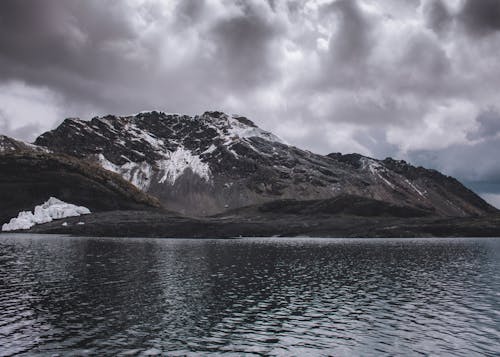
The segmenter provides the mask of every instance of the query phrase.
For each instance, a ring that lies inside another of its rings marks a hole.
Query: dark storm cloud
[[[132,67],[140,68],[140,60],[128,57],[132,51],[140,50],[147,53],[147,49],[132,47],[136,36],[131,25],[127,21],[127,14],[118,2],[110,2],[108,7],[101,7],[97,1],[45,1],[8,0],[0,2],[0,79],[21,79],[38,85],[49,86],[76,100],[88,100],[98,102],[104,100],[102,85],[105,80],[120,82],[125,78],[134,77]]]
[[[500,132],[500,114],[498,110],[491,108],[484,111],[479,114],[476,120],[478,124],[477,129],[468,133],[468,138],[473,140],[489,138],[497,136]]]
[[[437,33],[440,33],[448,29],[453,19],[453,17],[448,9],[442,0],[433,0],[424,4],[423,8],[426,24]]]
[[[207,7],[204,1],[180,1],[166,10],[161,3],[147,3],[138,9],[125,1],[108,2],[104,7],[101,1],[27,1],[8,0],[0,2],[0,69],[0,80],[20,79],[36,85],[47,86],[63,94],[69,101],[97,107],[105,111],[121,113],[148,108],[172,109],[189,112],[200,111],[219,106],[228,92],[253,90],[263,83],[270,83],[280,75],[276,59],[279,55],[275,42],[283,32],[281,20],[271,14],[269,5],[249,2],[234,2],[234,11],[210,19],[213,9]],[[197,97],[193,102],[193,92]]]
[[[96,1],[74,1],[70,0],[63,3],[52,0],[42,1],[6,0],[1,2],[0,23],[0,45],[2,58],[6,61],[16,62],[19,67],[23,66],[26,70],[35,67],[39,69],[52,68],[68,71],[77,76],[98,78],[102,75],[112,73],[120,66],[121,62],[114,62],[120,54],[120,45],[133,40],[134,36],[132,28],[124,19],[126,15],[120,7],[116,5],[100,8]],[[10,72],[4,67],[1,74],[8,77]]]
[[[439,150],[416,150],[409,153],[408,157],[413,163],[437,169],[445,172],[446,174],[458,177],[468,182],[484,182],[497,183],[499,188],[498,193],[500,193],[500,168],[498,164],[498,152],[500,152],[500,138],[489,138],[475,144],[467,145],[452,145],[446,148]]]
[[[356,0],[339,0],[328,5],[321,11],[334,14],[337,30],[330,39],[329,48],[332,55],[337,63],[344,63],[352,65],[364,60],[368,54],[371,46],[370,32],[370,26],[368,21],[361,10]]]
[[[365,16],[359,5],[357,0],[340,0],[321,6],[319,12],[320,20],[329,31],[328,47],[326,52],[320,54],[321,60],[321,66],[317,80],[312,83],[313,91],[317,90],[324,91],[328,89],[344,87],[351,88],[362,85],[369,79],[370,74],[369,57],[376,40],[373,36],[371,20]]]
[[[495,32],[500,31],[500,1],[496,0],[466,0],[464,5],[458,17],[461,22],[465,25],[468,30],[477,35],[486,35]]]
[[[218,65],[224,68],[220,72],[226,80],[231,82],[233,88],[250,88],[263,82],[271,82],[278,73],[274,65],[275,61],[273,54],[273,42],[281,32],[280,24],[267,19],[252,6],[244,6],[241,14],[217,22],[210,30],[208,37],[216,46],[216,55],[218,59]]]
[[[181,20],[187,19],[191,22],[198,22],[203,15],[205,10],[205,0],[187,0],[180,2],[177,6],[177,10]]]

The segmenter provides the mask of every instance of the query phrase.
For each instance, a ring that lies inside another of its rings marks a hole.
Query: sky
[[[392,157],[441,171],[456,177],[500,208],[500,103],[500,0],[174,0],[170,1],[150,0],[1,0],[0,5],[0,133],[30,142],[43,132],[54,128],[66,117],[90,118],[99,115],[111,114],[126,115],[145,110],[158,110],[192,115],[214,110],[243,115],[285,139],[290,144],[319,153],[354,152],[379,158]]]

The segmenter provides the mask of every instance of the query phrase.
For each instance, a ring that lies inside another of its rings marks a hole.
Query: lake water
[[[133,355],[201,355],[226,353],[230,355],[363,356],[400,355],[498,356],[500,352],[500,239],[292,239],[282,238],[223,240],[111,239],[18,235],[0,235],[0,355]]]

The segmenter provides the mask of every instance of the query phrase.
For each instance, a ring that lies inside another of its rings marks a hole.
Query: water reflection
[[[10,235],[0,237],[0,355],[27,354],[152,354],[185,355],[190,353],[227,352],[261,355],[332,355],[431,354],[465,356],[497,353],[500,342],[500,279],[497,273],[500,263],[500,241],[483,239],[425,240],[313,240],[298,239],[198,240],[103,239]]]

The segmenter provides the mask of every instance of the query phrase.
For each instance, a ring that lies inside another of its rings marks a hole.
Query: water
[[[293,355],[378,356],[382,355],[499,356],[500,350],[500,239],[347,239],[282,239],[204,240],[119,239],[75,238],[52,236],[0,235],[0,355],[156,355],[206,355],[210,353],[234,355]]]

